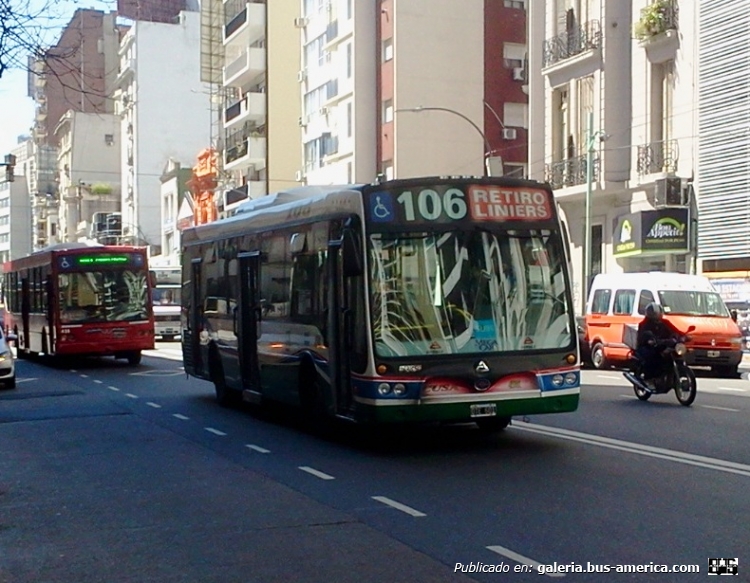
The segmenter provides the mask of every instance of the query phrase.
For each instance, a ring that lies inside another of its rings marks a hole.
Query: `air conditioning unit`
[[[304,17],[298,17],[294,19],[294,26],[297,28],[302,28],[306,27],[308,23],[308,19]]]
[[[295,181],[298,182],[302,182],[304,179],[304,175],[302,171],[301,170],[297,170],[295,174]]]
[[[301,83],[302,82],[306,79],[306,71],[304,70],[299,70],[297,74],[297,81]]]
[[[525,79],[525,69],[522,67],[515,67],[517,68],[513,68],[513,80],[522,81],[526,80]]]
[[[329,109],[328,107],[324,106],[319,109],[320,115],[328,115],[330,110]]]
[[[303,126],[307,125],[306,118],[302,116],[301,115],[298,119],[298,123],[300,127],[305,127]]]
[[[655,187],[655,197],[654,206],[658,207],[671,206],[685,206],[687,203],[687,189],[683,189],[682,180],[680,177],[669,177],[656,180]]]
[[[502,135],[503,139],[508,140],[515,140],[517,137],[517,130],[514,128],[503,128],[502,133]]]

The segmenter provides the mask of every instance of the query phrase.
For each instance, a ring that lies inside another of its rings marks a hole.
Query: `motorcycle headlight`
[[[677,343],[675,346],[675,354],[681,357],[684,356],[687,352],[687,348],[685,344],[683,343]]]

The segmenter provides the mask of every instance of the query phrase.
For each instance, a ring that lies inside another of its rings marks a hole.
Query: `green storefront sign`
[[[653,255],[669,253],[685,253],[689,251],[689,213],[687,208],[666,208],[650,211],[643,211],[622,216],[616,219],[613,244],[615,257],[622,257],[648,254]]]

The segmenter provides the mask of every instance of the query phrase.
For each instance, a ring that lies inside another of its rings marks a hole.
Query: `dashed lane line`
[[[259,453],[266,454],[270,453],[270,450],[267,449],[253,444],[246,444],[246,447],[251,450]]]
[[[540,563],[513,551],[505,547],[497,545],[494,545],[485,547],[489,550],[514,561],[531,567],[538,570],[544,566]],[[545,572],[545,574],[551,577],[564,577],[565,573],[551,572]]]
[[[423,517],[427,515],[415,509],[384,496],[372,496],[372,500],[373,499],[386,505],[410,515],[414,517]]]
[[[210,427],[203,427],[206,431],[218,436],[225,436],[228,434],[217,429]]]
[[[317,477],[323,480],[333,480],[336,478],[333,476],[325,473],[308,466],[301,466],[297,468],[305,472]]]

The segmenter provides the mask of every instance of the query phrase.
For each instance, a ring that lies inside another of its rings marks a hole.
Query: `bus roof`
[[[595,276],[591,289],[612,288],[628,288],[649,286],[655,289],[668,290],[716,291],[707,278],[699,275],[663,272],[638,272],[634,273],[610,274],[600,274]]]

